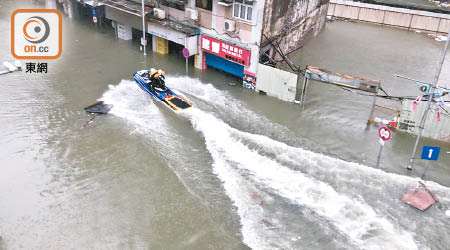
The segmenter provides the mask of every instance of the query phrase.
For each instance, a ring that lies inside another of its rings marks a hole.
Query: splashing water
[[[240,219],[243,242],[253,249],[282,249],[308,246],[309,242],[289,241],[289,236],[298,235],[296,222],[310,220],[329,237],[336,237],[330,245],[353,249],[428,249],[423,236],[417,236],[415,230],[409,230],[402,220],[402,211],[395,213],[390,211],[394,208],[381,205],[378,200],[390,202],[388,195],[384,195],[397,185],[405,187],[412,185],[417,179],[384,172],[380,170],[330,157],[292,146],[266,136],[270,130],[287,130],[282,126],[271,122],[264,117],[253,112],[240,102],[229,95],[215,88],[210,84],[204,84],[197,80],[178,77],[167,77],[167,85],[214,107],[217,113],[213,110],[205,111],[194,102],[194,108],[176,113],[189,121],[204,140],[207,151],[211,157],[213,172],[220,180],[227,195],[236,207]],[[155,133],[149,137],[152,143],[158,143],[157,137],[163,136],[175,142],[182,140],[183,136],[165,118],[164,107],[144,92],[133,82],[124,80],[116,86],[111,86],[101,99],[107,103],[115,104],[111,113],[129,122],[136,132],[144,134],[159,128]],[[246,119],[249,124],[255,124],[250,130],[255,130],[258,134],[244,132],[232,127],[219,117],[223,117],[223,113],[229,113],[230,117]],[[176,143],[165,143],[164,151],[169,152],[168,159],[188,157],[176,148]],[[279,227],[275,230],[266,230],[261,222],[265,218],[271,218]],[[448,188],[429,183],[439,190],[447,201]],[[258,193],[267,202],[257,203],[250,193]],[[443,223],[435,218],[428,218],[438,223]],[[306,214],[313,215],[308,218],[301,218]],[[370,185],[361,187],[363,181]],[[402,205],[399,201],[395,205]]]

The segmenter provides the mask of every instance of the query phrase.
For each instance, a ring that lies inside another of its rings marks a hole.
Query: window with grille
[[[252,21],[252,15],[253,5],[253,1],[245,0],[234,0],[233,7],[233,17],[240,19],[242,19],[248,21]]]
[[[180,10],[185,10],[185,2],[182,0],[161,0],[160,4],[166,6]]]
[[[212,0],[196,0],[196,7],[211,11],[212,11]]]

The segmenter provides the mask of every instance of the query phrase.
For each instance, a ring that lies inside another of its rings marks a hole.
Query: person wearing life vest
[[[158,70],[157,70],[153,68],[150,71],[149,78],[151,81],[153,86],[162,89],[160,90],[164,90],[165,88],[165,75],[164,77],[165,72],[160,69]]]
[[[148,72],[148,76],[149,80],[153,80],[155,75],[157,72],[157,70],[153,68],[151,68],[149,74]]]

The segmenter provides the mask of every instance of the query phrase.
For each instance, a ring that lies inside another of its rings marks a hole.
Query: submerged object
[[[18,70],[18,68],[9,62],[8,61],[4,61],[3,64],[6,68],[9,68],[7,69],[11,72]]]
[[[265,226],[267,230],[272,230],[279,229],[279,227],[274,225],[274,224],[266,219],[262,219],[262,221]]]
[[[419,181],[419,185],[420,184],[417,188],[402,196],[402,200],[406,203],[422,211],[424,211],[433,204],[439,200],[428,190],[428,189],[425,185],[425,184]]]
[[[105,104],[103,101],[99,101],[95,103],[84,108],[85,111],[91,114],[93,114],[93,115],[88,121],[87,120],[83,126],[83,128],[92,122],[98,116],[102,114],[105,114],[109,112],[113,106],[112,104]]]
[[[134,73],[133,77],[136,82],[141,88],[152,96],[156,99],[166,104],[170,107],[175,110],[182,110],[187,109],[192,107],[192,104],[187,100],[178,95],[170,89],[164,86],[165,87],[158,86],[154,86],[148,76],[150,72],[149,70],[141,70]]]
[[[17,71],[22,71],[22,66],[20,62],[21,61],[16,60],[14,63],[15,67],[19,70]]]
[[[102,100],[84,108],[85,111],[89,113],[101,114],[105,114],[109,112],[113,106],[112,104],[105,104]]]
[[[22,67],[20,61],[17,60],[13,63],[16,65],[14,65],[7,61],[4,61],[3,64],[7,69],[6,71],[1,71],[0,74],[1,75],[14,72],[17,71],[21,71],[22,69]]]

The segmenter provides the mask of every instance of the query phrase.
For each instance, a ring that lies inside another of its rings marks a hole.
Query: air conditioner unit
[[[185,11],[185,16],[190,19],[193,20],[198,20],[198,11],[194,9],[188,8],[186,8]]]
[[[231,31],[231,32],[235,31],[235,21],[231,20],[225,20],[225,30],[227,31]]]
[[[160,9],[156,8],[154,8],[154,16],[159,19],[165,19],[166,17],[166,15],[165,10]]]

